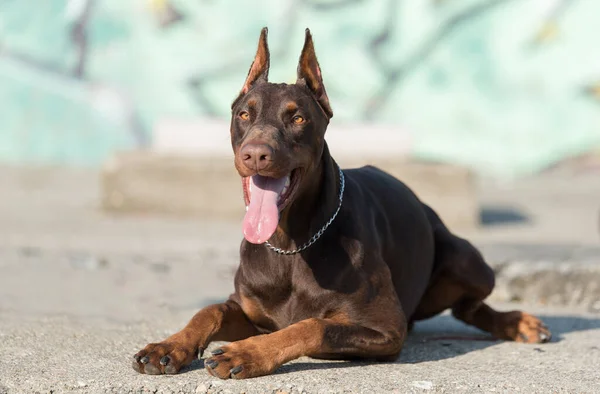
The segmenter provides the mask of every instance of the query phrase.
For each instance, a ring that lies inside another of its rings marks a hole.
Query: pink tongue
[[[246,240],[252,243],[258,244],[263,243],[269,239],[275,231],[277,227],[279,219],[279,211],[277,205],[277,200],[285,185],[287,177],[276,179],[257,175],[250,178],[251,189],[250,192],[250,202],[243,223],[243,230]]]

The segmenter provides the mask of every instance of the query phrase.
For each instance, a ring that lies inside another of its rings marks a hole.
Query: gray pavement
[[[137,374],[131,367],[131,357],[139,347],[163,337],[181,327],[192,313],[192,309],[169,313],[157,313],[135,322],[126,323],[109,319],[60,316],[39,316],[32,318],[4,311],[0,328],[0,383],[11,393],[53,392],[106,393],[154,392],[167,393],[253,393],[288,392],[301,393],[362,392],[366,393],[451,392],[485,393],[498,392],[548,393],[552,392],[587,393],[600,393],[600,318],[578,310],[530,307],[529,310],[541,316],[554,332],[555,340],[550,344],[532,345],[490,341],[486,335],[465,326],[448,316],[443,316],[418,324],[408,341],[399,360],[395,363],[326,362],[307,359],[301,359],[283,366],[275,375],[242,381],[221,381],[210,376],[203,368],[202,362],[196,362],[182,374],[175,376],[147,376]]]
[[[276,375],[243,382],[218,381],[207,375],[198,362],[186,373],[173,377],[138,376],[130,367],[130,356],[149,341],[156,341],[180,328],[201,306],[223,299],[230,293],[241,233],[239,223],[143,215],[113,216],[100,211],[98,174],[91,170],[27,169],[0,168],[0,393],[43,392],[276,392],[418,392],[600,392],[600,315],[586,304],[536,298],[536,304],[521,306],[542,316],[554,332],[556,340],[548,345],[531,346],[489,341],[442,338],[449,335],[484,336],[445,315],[418,325],[397,364],[373,364],[320,362],[306,359],[284,366]],[[493,265],[519,264],[520,271],[512,269],[511,286],[545,263],[568,271],[574,266],[592,267],[584,276],[589,295],[600,280],[588,272],[598,272],[600,249],[598,223],[600,185],[597,174],[552,174],[512,183],[480,182],[479,194],[485,226],[469,234]],[[495,305],[519,297],[503,296],[500,288],[492,298]],[[541,276],[532,273],[531,283]]]

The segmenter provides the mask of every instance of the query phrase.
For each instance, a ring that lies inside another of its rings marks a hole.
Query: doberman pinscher
[[[449,308],[455,317],[498,338],[531,343],[547,342],[551,334],[540,320],[521,311],[498,312],[483,302],[494,288],[494,273],[474,246],[451,233],[433,210],[422,202],[402,182],[372,166],[342,171],[330,155],[324,136],[333,114],[308,28],[299,62],[296,84],[274,84],[267,81],[270,60],[265,27],[261,33],[257,52],[239,96],[232,104],[231,136],[236,168],[240,176],[247,210],[243,223],[244,238],[240,250],[241,260],[235,278],[235,291],[226,302],[206,307],[197,313],[184,329],[161,342],[148,345],[134,356],[133,367],[139,372],[149,374],[173,374],[192,362],[213,341],[231,342],[215,350],[204,364],[209,373],[220,378],[248,378],[269,374],[288,361],[304,356],[333,359],[370,359],[388,361],[397,359],[412,322],[434,316]]]

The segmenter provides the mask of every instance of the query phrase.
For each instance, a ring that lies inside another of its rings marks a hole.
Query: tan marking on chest
[[[273,324],[272,320],[269,316],[264,313],[264,310],[261,306],[257,301],[253,299],[242,295],[240,298],[241,302],[241,306],[244,312],[251,322],[260,327],[265,328],[272,328]]]

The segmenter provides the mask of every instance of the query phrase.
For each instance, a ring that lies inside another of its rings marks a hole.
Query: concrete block
[[[526,302],[530,304],[555,305],[560,305],[572,307],[581,306],[585,307],[591,312],[600,313],[600,266],[595,259],[588,261],[571,260],[561,261],[532,261],[524,260],[499,263],[490,263],[496,274],[496,286],[491,296],[490,301],[513,302]],[[598,254],[598,248],[595,248],[594,253]]]
[[[147,151],[118,152],[104,166],[101,175],[102,208],[117,212],[137,212],[158,213],[226,219],[242,218],[244,208],[240,178],[234,168],[232,158],[163,154]]]
[[[244,210],[240,178],[234,168],[232,156],[216,155],[169,154],[150,151],[135,151],[116,154],[104,167],[102,173],[102,205],[106,210],[116,212],[151,212],[216,219],[241,220]],[[403,158],[356,158],[346,154],[335,158],[343,168],[356,167],[366,164],[375,165],[397,177],[409,185],[421,199],[433,207],[450,227],[457,230],[469,230],[478,226],[479,214],[473,177],[468,170],[454,166],[408,162]]]

